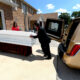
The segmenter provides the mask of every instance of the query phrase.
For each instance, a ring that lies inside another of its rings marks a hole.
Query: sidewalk
[[[56,59],[57,51],[57,47],[51,47],[51,53],[53,53],[52,56],[53,56],[51,60],[44,60],[42,51],[41,50],[40,45],[34,45],[33,48],[33,55],[32,55],[28,57],[21,56],[13,54],[0,52],[0,80],[56,80],[56,68],[55,70],[56,66]]]

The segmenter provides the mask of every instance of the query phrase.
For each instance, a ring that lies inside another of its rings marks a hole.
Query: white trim
[[[4,3],[5,4],[9,5],[13,7],[18,6],[17,4],[12,2],[12,0],[0,0],[0,2]]]
[[[14,1],[11,0],[11,2],[17,4],[17,1],[16,0]],[[18,8],[17,10],[18,6],[15,6],[14,8],[17,12]]]
[[[5,31],[6,28],[5,23],[4,12],[3,10],[0,10],[1,14],[2,22],[3,28]]]

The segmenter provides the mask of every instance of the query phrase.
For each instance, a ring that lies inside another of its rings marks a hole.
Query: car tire
[[[62,58],[64,53],[63,46],[61,43],[58,47],[58,55],[60,58],[61,60]]]

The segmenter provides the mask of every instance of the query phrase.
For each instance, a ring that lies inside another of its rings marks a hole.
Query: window
[[[63,23],[63,21],[59,20],[49,19],[47,19],[46,26],[45,25],[46,32],[54,36],[55,37],[60,38],[61,37],[62,29],[63,25],[62,27]]]
[[[34,14],[33,10],[34,9],[30,8],[30,13],[33,14]]]
[[[30,9],[30,14],[31,12],[31,7]]]
[[[32,9],[32,14],[34,14],[34,11]]]
[[[59,24],[58,23],[50,22],[49,24],[49,28],[48,29],[53,31],[56,32],[58,31],[58,28]]]
[[[27,6],[26,5],[22,3],[22,13],[27,14]]]
[[[33,15],[33,10],[31,8],[31,12]]]

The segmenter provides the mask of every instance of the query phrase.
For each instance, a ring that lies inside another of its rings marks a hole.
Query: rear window
[[[60,38],[61,36],[62,23],[64,22],[61,21],[48,19],[46,23],[46,25],[45,29],[47,33],[52,34],[55,38],[55,36]]]
[[[59,24],[57,23],[50,22],[49,25],[48,30],[50,30],[56,32],[58,31],[58,28]]]

